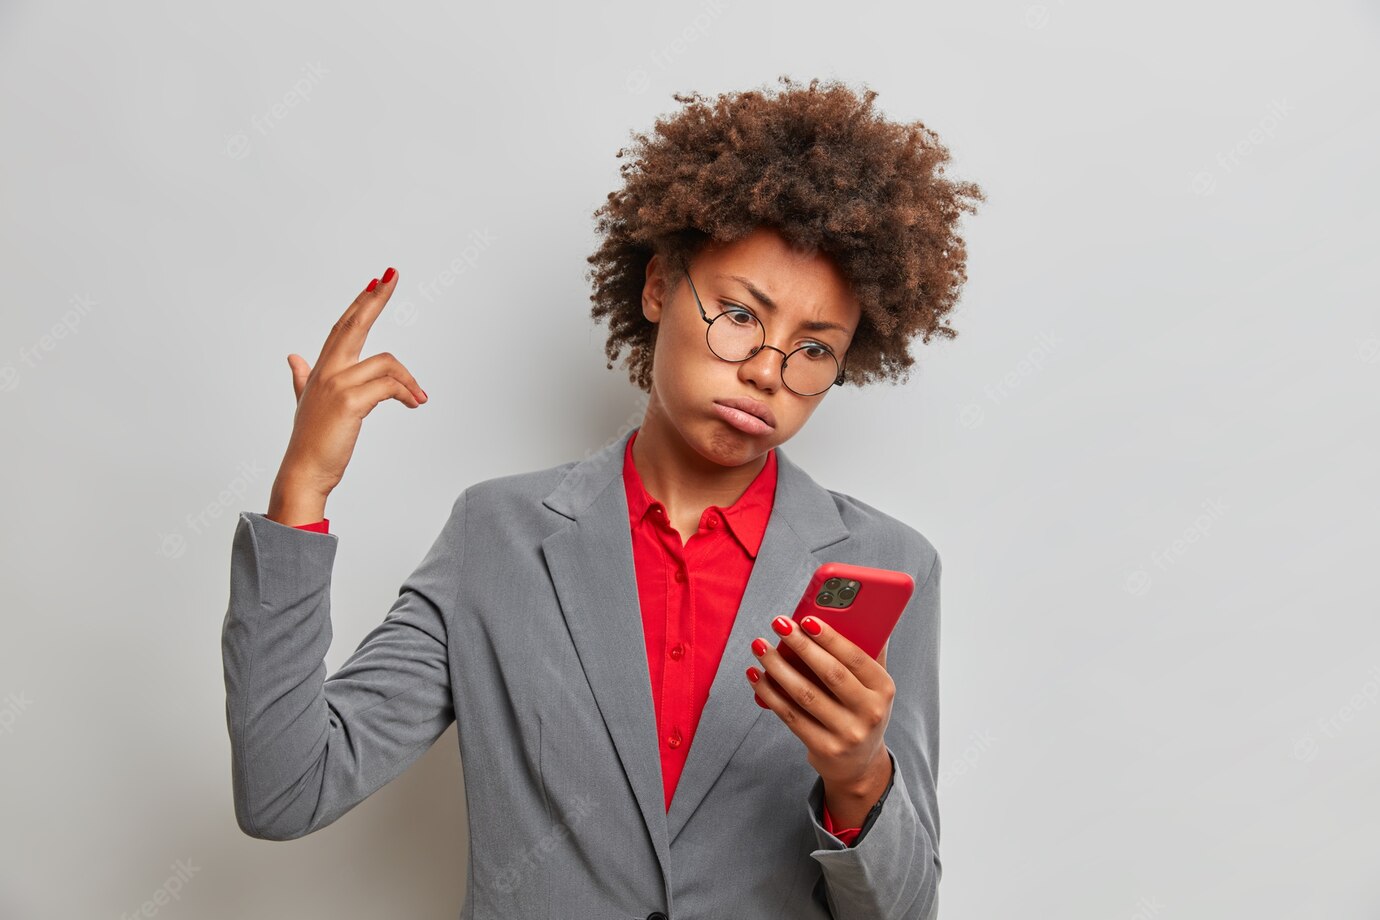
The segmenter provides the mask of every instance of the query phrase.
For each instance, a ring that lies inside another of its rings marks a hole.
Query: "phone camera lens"
[[[841,580],[842,579],[836,577],[828,579],[825,583],[823,587],[828,590],[833,590],[837,588]]]
[[[852,587],[851,586],[845,587],[838,592],[841,599],[847,600],[852,598],[857,591]]]

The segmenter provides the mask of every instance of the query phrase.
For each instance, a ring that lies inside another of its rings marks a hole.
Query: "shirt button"
[[[680,746],[682,739],[679,729],[673,729],[667,740],[668,746],[672,748],[677,748]]]
[[[707,526],[712,529],[717,527],[718,522],[718,518],[710,518],[707,523]]]
[[[683,571],[677,570],[674,577],[674,581],[682,583],[686,581],[686,576]]]
[[[682,643],[677,643],[670,651],[670,657],[675,660],[679,660],[683,657],[684,651]]]

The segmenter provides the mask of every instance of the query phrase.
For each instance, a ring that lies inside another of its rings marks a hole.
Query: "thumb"
[[[311,370],[310,366],[301,356],[294,353],[289,355],[287,359],[293,375],[293,383],[296,399],[300,401],[303,390]]]

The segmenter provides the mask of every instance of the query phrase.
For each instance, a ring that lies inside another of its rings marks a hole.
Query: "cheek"
[[[708,351],[702,342],[687,340],[684,334],[659,335],[654,352],[654,370],[658,372],[660,381],[668,389],[697,391],[713,384],[715,375],[726,372],[715,366],[720,363]],[[728,374],[732,374],[732,365],[722,364]]]

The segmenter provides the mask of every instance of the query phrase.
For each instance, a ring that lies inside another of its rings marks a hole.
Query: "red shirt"
[[[633,462],[632,447],[637,431],[627,441],[623,470],[636,575],[660,745],[665,805],[668,810],[697,726],[773,508],[776,483],[776,450],[769,450],[764,468],[739,498],[727,509],[713,504],[703,511],[697,532],[685,543],[668,519],[665,506],[647,492]],[[852,847],[861,828],[836,829],[825,806],[822,821],[825,829]],[[328,534],[328,518],[298,528]]]

